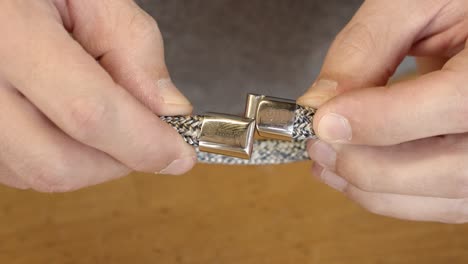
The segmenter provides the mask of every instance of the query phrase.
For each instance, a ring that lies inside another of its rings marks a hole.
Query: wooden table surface
[[[272,263],[360,263],[468,263],[468,225],[449,225],[400,221],[373,215],[361,209],[338,193],[315,181],[309,174],[310,163],[261,167],[232,167],[199,165],[189,174],[178,177],[137,174],[106,184],[67,194],[42,194],[29,191],[21,191],[0,187],[0,263],[18,264],[23,263],[47,264],[54,263],[198,263],[202,264],[217,263]]]

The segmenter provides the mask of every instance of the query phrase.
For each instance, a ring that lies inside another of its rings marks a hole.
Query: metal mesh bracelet
[[[205,163],[240,164],[276,164],[294,162],[308,159],[306,148],[306,141],[315,137],[312,127],[313,117],[315,113],[314,109],[296,105],[294,101],[260,95],[248,94],[245,117],[210,113],[205,115],[183,116],[166,116],[160,118],[175,128],[187,143],[197,148],[198,161]]]

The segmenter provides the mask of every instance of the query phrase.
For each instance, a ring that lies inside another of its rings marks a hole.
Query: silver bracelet
[[[214,113],[209,113],[204,115],[182,116],[165,116],[160,118],[171,125],[184,139],[188,143],[196,148],[199,161],[205,163],[240,164],[276,164],[294,162],[308,159],[306,148],[306,141],[315,137],[312,126],[315,109],[305,107],[298,105],[293,100],[271,97],[262,95],[248,94],[244,116],[238,116]]]

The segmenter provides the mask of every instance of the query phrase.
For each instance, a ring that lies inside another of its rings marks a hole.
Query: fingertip
[[[348,186],[348,182],[345,179],[331,171],[326,169],[322,169],[320,174],[319,177],[321,181],[330,187],[340,192],[345,192]]]
[[[311,148],[316,142],[320,141],[320,139],[311,139],[307,141],[306,149],[309,154],[310,154]]]
[[[197,154],[194,147],[190,145],[184,141],[182,149],[182,154],[179,156],[184,157],[192,157],[193,159],[197,160]]]
[[[156,87],[162,97],[165,104],[174,105],[190,105],[190,103],[188,99],[178,90],[170,78],[165,78],[163,79],[159,79],[156,83]]]
[[[311,170],[312,174],[313,177],[319,180],[320,180],[320,177],[324,169],[324,167],[319,164],[320,163],[314,162]]]
[[[191,113],[193,109],[193,107],[189,100],[178,90],[170,78],[165,78],[156,81],[156,89],[158,93],[162,100],[162,104],[157,106],[157,114],[162,115],[187,115]]]
[[[335,148],[337,148],[341,145],[351,144],[355,144],[356,137],[360,133],[359,128],[360,124],[356,124],[356,116],[363,111],[368,111],[363,108],[363,99],[352,95],[356,92],[351,92],[349,93],[344,93],[331,99],[321,106],[315,113],[312,125],[314,131],[319,139],[331,145]]]
[[[173,161],[165,168],[158,172],[156,173],[159,174],[180,175],[181,175],[191,170],[196,163],[197,159],[196,156],[187,156],[189,157],[184,157]]]
[[[337,153],[335,149],[330,145],[323,141],[319,140],[317,140],[317,141],[308,147],[308,152],[311,159],[318,163],[322,166],[327,168],[328,169],[334,170],[336,165],[337,155]]]
[[[191,104],[187,105],[169,104],[164,104],[159,106],[158,107],[158,114],[162,116],[169,116],[184,115],[188,115],[192,113],[193,111],[193,107]]]
[[[338,82],[333,80],[323,79],[318,79],[311,87],[306,93],[297,100],[298,104],[315,108],[318,108],[336,95],[337,93]]]
[[[351,127],[349,120],[345,117],[339,114],[333,113],[327,113],[319,119],[316,130],[319,137],[325,141],[332,143],[346,143],[351,141],[353,135]]]

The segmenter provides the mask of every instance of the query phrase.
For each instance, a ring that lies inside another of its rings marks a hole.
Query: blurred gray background
[[[327,50],[334,37],[349,20],[362,2],[358,0],[330,0],[326,1],[312,0],[215,0],[211,1],[193,0],[139,0],[138,3],[157,20],[165,42],[166,59],[172,78],[177,86],[191,100],[195,107],[195,112],[201,113],[211,111],[238,114],[243,112],[246,94],[250,92],[295,99],[309,87],[318,73]],[[400,72],[412,66],[412,61],[406,61]]]

